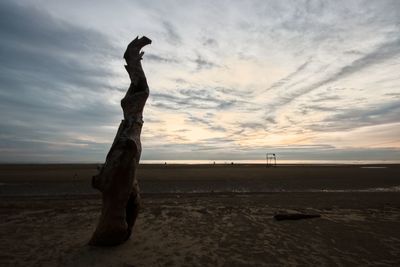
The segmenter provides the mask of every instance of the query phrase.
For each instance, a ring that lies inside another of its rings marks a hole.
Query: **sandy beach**
[[[87,243],[96,225],[101,205],[98,193],[90,189],[90,177],[96,172],[95,165],[1,165],[0,170],[0,239],[0,266],[291,266],[296,265],[317,266],[398,266],[400,261],[400,194],[397,189],[400,184],[399,165],[377,166],[385,168],[363,168],[376,166],[280,166],[273,168],[252,165],[234,166],[223,165],[219,166],[175,166],[145,165],[141,167],[139,176],[143,191],[143,206],[131,239],[121,246],[109,248],[89,247]],[[321,214],[320,218],[291,221],[275,221],[274,214],[283,212],[300,212]],[[192,188],[200,188],[197,193]]]
[[[393,164],[381,165],[280,165],[275,168],[267,168],[261,164],[240,164],[232,165],[228,164],[206,165],[168,165],[144,164],[139,167],[138,176],[142,193],[213,193],[236,192],[240,193],[253,192],[294,192],[357,191],[400,191],[400,165]],[[70,195],[95,194],[98,192],[91,188],[91,177],[97,173],[96,164],[81,164],[11,165],[0,165],[0,195]]]

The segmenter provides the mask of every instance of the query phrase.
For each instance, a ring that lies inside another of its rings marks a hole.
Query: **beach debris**
[[[274,219],[278,221],[287,220],[297,220],[304,219],[319,218],[322,216],[319,214],[315,213],[311,213],[293,212],[279,212],[274,214]]]
[[[129,75],[131,82],[128,90],[125,96],[121,101],[124,118],[121,122],[112,145],[106,157],[105,163],[99,168],[99,174],[92,178],[92,186],[97,189],[102,193],[102,209],[100,218],[96,229],[89,243],[90,245],[101,246],[109,246],[121,244],[127,240],[130,236],[139,211],[140,199],[139,188],[136,173],[142,151],[140,136],[143,123],[142,116],[144,107],[149,94],[149,90],[146,78],[141,63],[144,52],[139,51],[146,45],[151,44],[151,40],[144,36],[140,38],[136,37],[128,46],[124,55],[127,64],[125,67]]]

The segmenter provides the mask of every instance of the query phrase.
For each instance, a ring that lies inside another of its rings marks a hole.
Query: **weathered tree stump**
[[[125,96],[121,101],[121,105],[123,110],[124,118],[121,122],[113,143],[108,153],[104,164],[101,168],[98,175],[94,176],[92,180],[92,186],[97,189],[102,193],[102,208],[101,215],[96,229],[89,243],[90,245],[103,246],[110,246],[120,244],[127,240],[130,236],[139,211],[140,199],[139,189],[136,174],[142,150],[141,145],[140,136],[143,123],[142,116],[144,107],[149,94],[149,90],[146,78],[141,65],[142,56],[145,53],[140,51],[144,46],[150,44],[151,40],[144,36],[143,37],[134,39],[128,46],[124,56],[127,63],[125,67],[129,75],[131,82],[130,86]]]

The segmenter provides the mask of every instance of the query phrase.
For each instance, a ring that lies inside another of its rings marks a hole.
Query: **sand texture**
[[[143,205],[131,239],[121,246],[105,248],[91,247],[87,244],[96,226],[101,207],[100,194],[90,188],[90,177],[96,173],[95,165],[0,165],[0,266],[222,266],[400,266],[400,165],[378,166],[384,168],[364,168],[360,166],[281,166],[274,168],[253,165],[231,166],[179,166],[144,165],[139,170],[139,177],[143,192]],[[318,218],[293,221],[275,221],[274,214],[284,212],[301,212],[322,215]]]
[[[360,193],[356,195],[349,193],[270,193],[272,194],[194,195],[156,195],[144,197],[144,205],[131,239],[121,246],[109,248],[88,247],[87,243],[95,226],[100,208],[100,201],[92,198],[78,198],[26,199],[2,198],[0,206],[1,215],[0,232],[0,266],[266,266],[299,265],[330,266],[335,265],[356,266],[398,266],[400,262],[400,195],[396,193]],[[279,211],[310,211],[321,214],[322,218],[294,221],[277,221],[273,219],[274,213]]]

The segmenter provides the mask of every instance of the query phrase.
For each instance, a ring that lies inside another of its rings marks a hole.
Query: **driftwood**
[[[136,174],[141,154],[141,145],[140,136],[143,122],[142,117],[144,106],[149,95],[149,90],[146,78],[141,65],[141,62],[144,52],[139,52],[143,47],[151,43],[151,39],[144,37],[134,39],[128,46],[124,56],[127,64],[125,67],[129,75],[131,82],[130,86],[125,96],[121,101],[121,105],[123,110],[124,118],[121,122],[113,143],[108,153],[104,164],[100,169],[99,174],[93,177],[91,185],[102,193],[102,208],[101,215],[96,229],[89,243],[90,245],[105,246],[117,245],[122,243],[127,240],[130,236],[139,211],[140,199],[139,189]]]
[[[305,219],[318,218],[322,216],[319,214],[298,213],[297,213],[278,213],[274,215],[274,218],[279,221],[284,220],[296,220]]]

